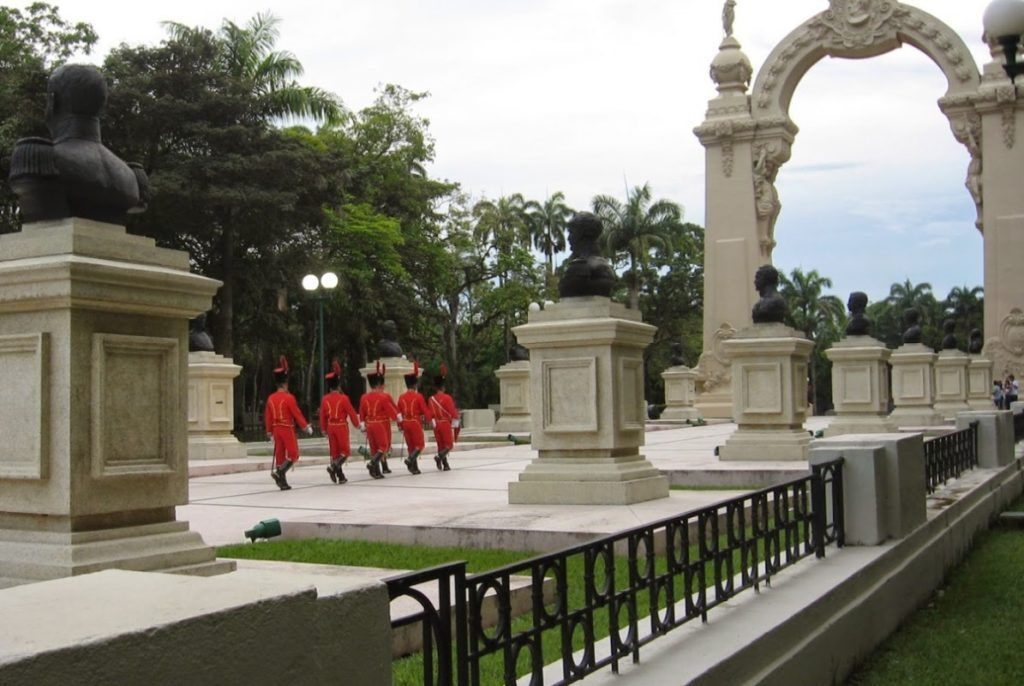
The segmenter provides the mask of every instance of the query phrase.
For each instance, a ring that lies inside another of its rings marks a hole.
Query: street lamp
[[[314,297],[318,305],[318,325],[319,335],[318,339],[319,359],[319,383],[320,399],[324,396],[325,345],[324,340],[324,315],[323,304],[325,297],[324,292],[334,289],[339,283],[337,275],[332,272],[326,272],[319,277],[314,274],[307,274],[302,280],[302,287]]]
[[[1002,46],[1006,60],[1003,67],[1011,81],[1024,72],[1024,64],[1017,61],[1018,46],[1024,33],[1024,0],[994,0],[986,9],[983,16],[983,24],[985,32],[990,39],[995,40]]]

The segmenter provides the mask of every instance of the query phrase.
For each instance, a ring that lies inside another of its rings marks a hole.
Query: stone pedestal
[[[666,408],[661,415],[661,420],[695,422],[701,418],[701,414],[694,406],[696,396],[695,391],[695,382],[698,375],[696,371],[684,366],[680,365],[671,367],[662,373],[665,389]]]
[[[207,574],[233,570],[233,563],[217,563],[213,549],[175,517],[175,507],[188,502],[186,402],[188,320],[208,309],[219,282],[190,273],[187,253],[157,248],[153,240],[127,234],[123,227],[79,219],[27,224],[22,232],[0,237],[0,368],[5,382],[0,388],[0,490],[0,586],[77,575],[108,568]]]
[[[532,420],[530,410],[530,363],[527,359],[508,363],[497,370],[494,374],[499,378],[500,396],[500,416],[495,425],[495,431],[501,433],[530,433],[532,429]]]
[[[832,393],[836,417],[825,430],[825,436],[834,436],[850,434],[895,433],[896,427],[888,418],[890,395],[887,361],[892,353],[883,343],[869,336],[850,336],[837,343],[824,353],[832,363]]]
[[[732,376],[733,416],[739,427],[719,450],[719,458],[724,461],[739,460],[806,460],[811,437],[803,427],[807,411],[806,397],[808,362],[813,343],[783,324],[756,324],[742,330],[723,344],[732,361]]]
[[[532,444],[539,456],[509,486],[509,502],[513,504],[593,504],[624,505],[669,496],[668,480],[638,453],[644,442],[645,417],[643,351],[653,339],[655,327],[642,323],[640,314],[604,297],[571,297],[530,314],[529,322],[514,329],[518,341],[530,350],[531,407],[534,413]]]
[[[968,392],[967,403],[972,410],[979,411],[989,411],[997,409],[992,399],[993,381],[993,362],[979,355],[971,355],[967,375]]]
[[[935,387],[935,412],[944,419],[948,420],[954,418],[957,413],[971,410],[967,402],[968,394],[968,370],[970,363],[970,356],[958,350],[942,350],[937,356],[934,365]]]
[[[495,418],[495,413],[489,409],[466,409],[461,411],[461,431],[462,435],[469,434],[474,434],[489,433],[493,432],[496,423]]]
[[[901,345],[891,356],[893,400],[894,409],[890,416],[891,421],[898,427],[908,426],[913,427],[929,426],[942,423],[942,418],[934,409],[934,381],[933,366],[936,355],[930,348],[918,343]]]
[[[404,376],[413,372],[414,364],[401,356],[400,358],[380,358],[380,363],[385,369],[385,384],[384,388],[392,397],[397,402],[398,397],[406,391]],[[370,374],[375,373],[377,368],[377,360],[374,360],[360,371],[364,379]]]
[[[241,367],[228,358],[207,351],[189,352],[188,362],[188,456],[190,460],[246,458],[246,447],[231,433],[234,424],[233,381],[241,373]]]

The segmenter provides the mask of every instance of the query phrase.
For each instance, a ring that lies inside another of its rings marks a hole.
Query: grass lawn
[[[997,528],[979,536],[971,553],[951,574],[945,587],[936,593],[928,604],[912,616],[847,682],[854,686],[912,685],[943,686],[987,686],[1024,684],[1024,639],[1020,627],[1024,609],[1024,530]],[[1024,510],[1024,501],[1019,501],[1011,510]]]

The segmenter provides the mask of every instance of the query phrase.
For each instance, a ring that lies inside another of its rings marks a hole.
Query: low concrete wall
[[[928,520],[905,538],[877,546],[830,548],[824,560],[805,560],[773,577],[771,587],[764,587],[759,594],[747,591],[709,612],[707,625],[692,621],[642,648],[640,664],[620,663],[620,675],[605,671],[586,677],[589,686],[635,684],[782,684],[838,684],[938,588],[950,569],[963,559],[977,534],[988,527],[999,512],[1024,492],[1021,460],[1017,460],[1002,469],[974,470],[936,493],[929,503]],[[560,674],[560,664],[545,669],[545,681]],[[597,655],[606,654],[607,646],[599,643]]]
[[[23,586],[0,592],[0,683],[9,686],[49,684],[138,684],[155,685],[292,684],[342,683],[348,686],[386,686],[391,684],[390,629],[386,586],[378,582],[320,579],[276,573],[240,572],[209,578],[110,570],[98,573]]]

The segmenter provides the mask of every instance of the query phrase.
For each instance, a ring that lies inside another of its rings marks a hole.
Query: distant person
[[[414,361],[413,372],[404,376],[407,391],[400,396],[397,403],[400,418],[399,424],[406,442],[408,453],[404,461],[411,474],[421,474],[417,461],[419,456],[425,447],[425,438],[423,428],[423,421],[431,419],[432,415],[424,397],[417,389],[419,378],[419,368],[418,363]]]
[[[993,402],[996,408],[1001,410],[1005,409],[1004,404],[1004,395],[1002,383],[998,380],[993,380],[992,397]]]
[[[371,478],[382,479],[385,473],[390,473],[385,461],[391,438],[391,422],[398,419],[397,408],[390,394],[384,389],[386,369],[378,360],[375,374],[367,374],[367,380],[372,390],[362,396],[359,409],[360,429],[366,433],[371,458],[367,465]]]
[[[295,423],[308,435],[312,435],[312,428],[301,413],[294,396],[288,390],[289,366],[286,358],[283,354],[279,359],[279,366],[273,370],[277,386],[277,390],[269,396],[266,402],[264,416],[267,439],[274,441],[274,461],[271,476],[281,490],[291,490],[285,475],[299,458],[298,445],[295,430]]]
[[[432,424],[438,451],[434,458],[438,470],[449,471],[450,467],[448,460],[448,456],[452,449],[457,438],[460,425],[459,412],[452,397],[445,392],[447,369],[442,363],[439,375],[435,376],[435,383],[437,390],[431,398],[429,407],[432,417]]]
[[[359,418],[348,396],[339,389],[343,370],[336,358],[332,364],[332,370],[325,376],[329,389],[321,403],[319,414],[321,432],[327,436],[328,440],[330,463],[327,467],[327,472],[333,483],[346,483],[347,479],[343,472],[343,465],[348,459],[351,452],[348,422],[358,429],[360,423]]]
[[[1013,374],[1010,374],[1007,379],[1007,385],[1004,391],[1006,394],[1006,409],[1011,409],[1011,405],[1018,400],[1019,392],[1019,383],[1015,378]]]

